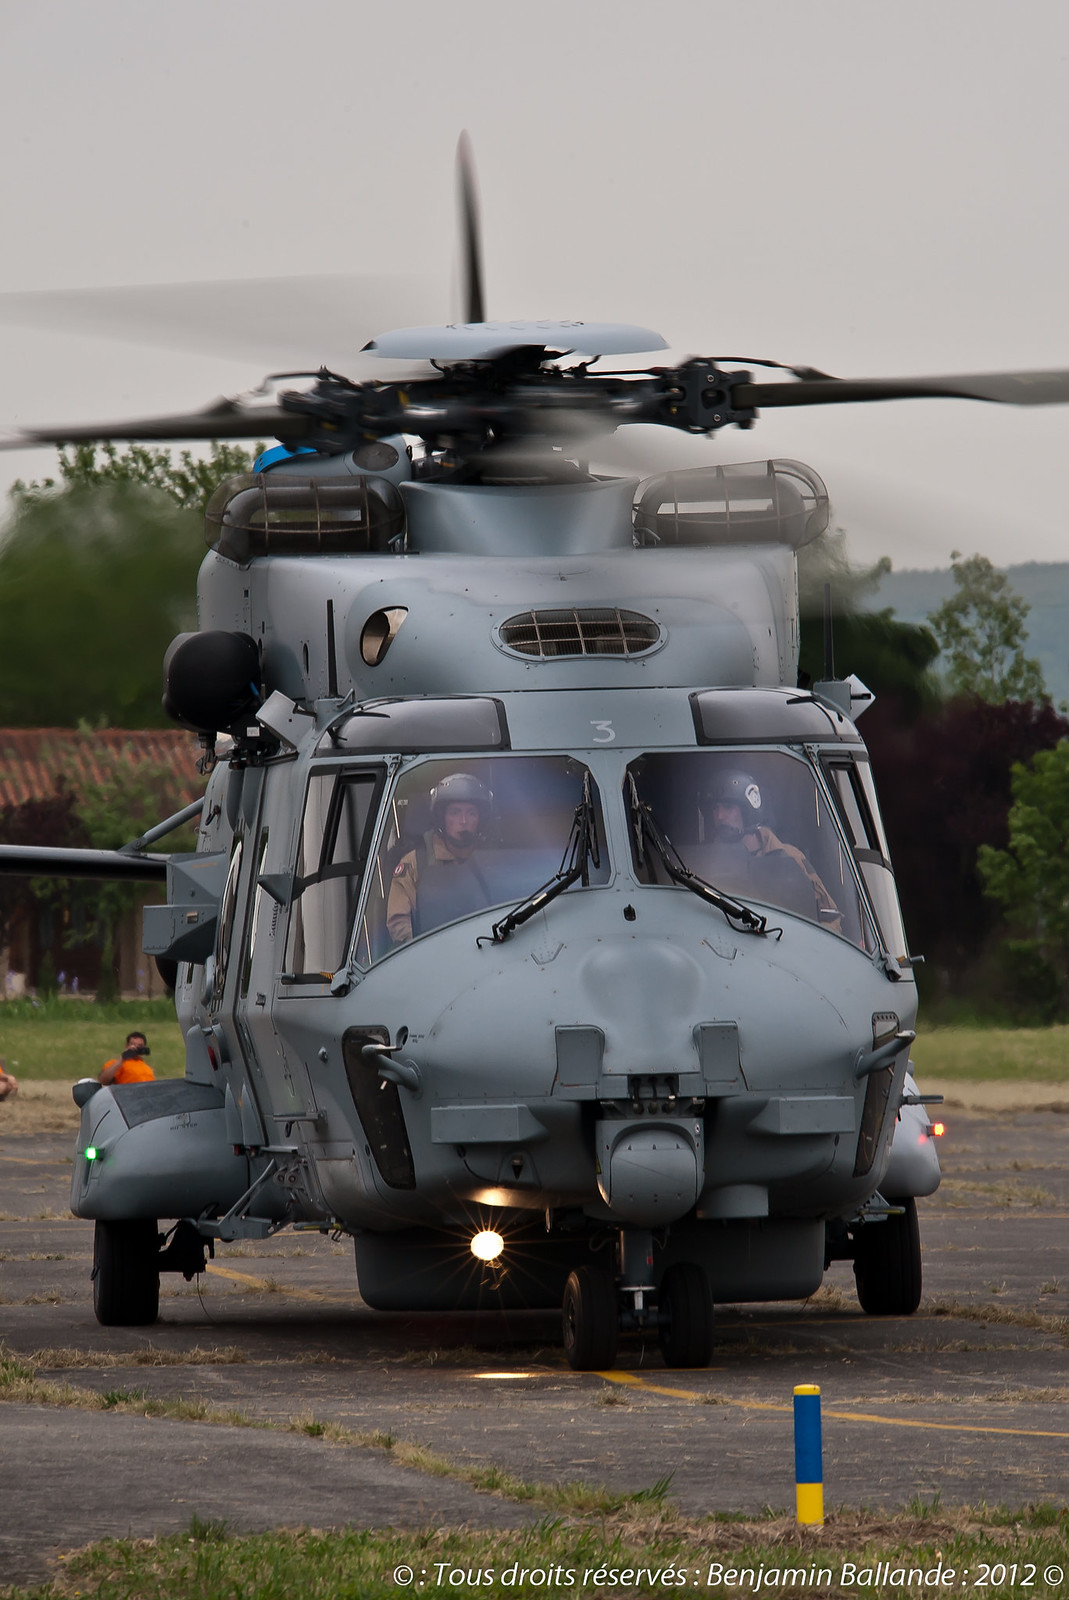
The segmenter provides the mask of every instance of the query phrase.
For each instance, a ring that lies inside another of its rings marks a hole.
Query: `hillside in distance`
[[[1033,562],[1004,568],[1011,586],[1031,607],[1026,619],[1028,655],[1040,661],[1049,694],[1056,705],[1069,701],[1069,563],[1043,563]],[[869,609],[878,610],[890,607],[901,622],[924,623],[932,612],[955,591],[951,569],[932,570],[905,569],[884,575],[876,591],[864,602]]]

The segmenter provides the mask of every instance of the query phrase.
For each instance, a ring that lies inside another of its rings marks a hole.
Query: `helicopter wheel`
[[[712,1356],[714,1328],[714,1307],[708,1276],[701,1267],[693,1263],[677,1263],[667,1269],[661,1282],[658,1301],[658,1337],[665,1364],[673,1368],[695,1368],[707,1366]]]
[[[900,1316],[915,1313],[920,1301],[922,1286],[921,1246],[915,1198],[909,1197],[888,1203],[904,1207],[904,1213],[890,1216],[882,1223],[865,1225],[858,1232],[854,1262],[856,1290],[861,1307],[867,1314]]]
[[[574,1371],[601,1370],[611,1367],[615,1361],[619,1332],[619,1315],[615,1285],[609,1273],[589,1266],[581,1266],[570,1274],[565,1287],[563,1302],[563,1341],[566,1358]]]
[[[97,1221],[95,1225],[93,1284],[94,1313],[102,1326],[140,1326],[156,1323],[159,1309],[159,1238],[156,1220],[139,1219],[119,1221]]]

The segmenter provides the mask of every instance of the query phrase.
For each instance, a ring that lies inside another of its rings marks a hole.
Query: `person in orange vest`
[[[145,1058],[151,1053],[145,1036],[141,1031],[133,1031],[126,1036],[126,1046],[120,1056],[109,1060],[100,1073],[100,1082],[105,1085],[114,1084],[125,1084],[153,1080],[155,1076],[154,1071]]]
[[[7,1072],[5,1059],[0,1058],[0,1100],[14,1098],[18,1092],[18,1083],[14,1076]]]

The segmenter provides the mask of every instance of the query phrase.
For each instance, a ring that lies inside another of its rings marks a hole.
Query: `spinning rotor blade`
[[[458,143],[456,161],[460,231],[462,300],[464,311],[463,321],[472,325],[485,321],[481,236],[477,184],[472,143],[466,130],[461,133]]]
[[[246,407],[232,400],[221,398],[202,410],[180,415],[113,423],[81,424],[14,430],[0,434],[0,450],[18,450],[36,446],[112,441],[168,441],[279,438],[288,443],[304,438],[310,430],[312,420],[274,406]]]
[[[0,294],[0,322],[178,350],[194,350],[266,366],[327,366],[352,371],[366,342],[382,329],[435,321],[439,297],[429,280],[395,275],[321,275],[305,277],[228,280],[88,289],[30,291]]]
[[[793,382],[761,384],[744,383],[733,385],[733,404],[738,407],[774,407],[850,403],[921,398],[958,398],[1024,406],[1036,406],[1069,402],[1069,369],[1002,373],[883,379],[839,379],[822,375]]]

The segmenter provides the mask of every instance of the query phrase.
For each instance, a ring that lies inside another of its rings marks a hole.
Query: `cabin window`
[[[639,803],[650,807],[655,820],[685,867],[722,892],[745,903],[763,905],[804,918],[864,949],[874,948],[851,853],[809,763],[802,757],[765,748],[647,755],[628,767],[628,803],[631,780]],[[632,826],[632,853],[635,872],[641,882],[666,885],[672,882],[656,850],[641,842]]]
[[[357,960],[365,966],[437,928],[492,908],[519,904],[554,877],[568,848],[589,769],[569,756],[458,757],[417,763],[401,773],[391,799],[358,937]],[[609,866],[597,787],[589,783],[600,864],[588,866],[591,885],[608,882]]]
[[[899,966],[906,967],[909,963],[907,941],[895,884],[889,861],[888,847],[881,821],[870,767],[867,761],[831,760],[825,762],[825,769],[852,842],[856,861],[875,910],[885,947]]]
[[[381,767],[358,772],[315,772],[310,778],[295,873],[283,979],[292,982],[327,982],[344,963],[368,854],[384,773]]]

